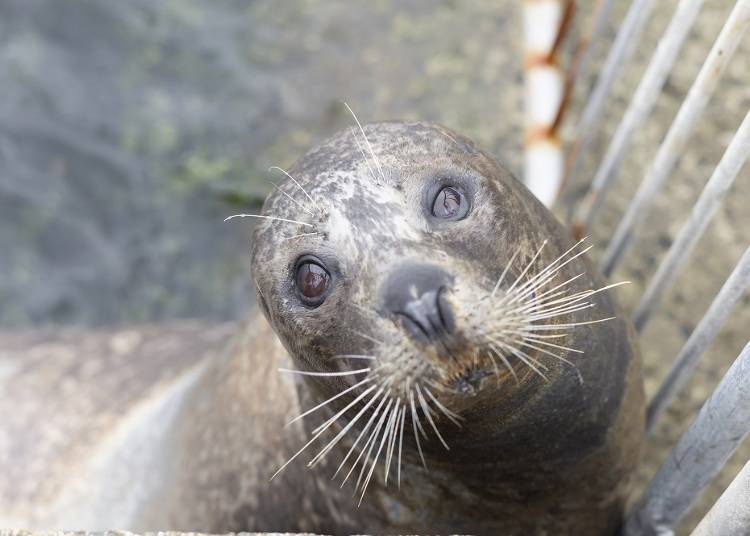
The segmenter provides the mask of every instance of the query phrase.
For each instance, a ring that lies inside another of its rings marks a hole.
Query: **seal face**
[[[584,254],[587,248],[572,242],[547,210],[500,164],[463,137],[434,124],[386,122],[344,131],[307,153],[288,172],[286,181],[266,200],[253,242],[252,267],[261,309],[293,359],[318,404],[302,416],[321,411],[328,416],[306,447],[328,430],[336,431],[312,459],[315,465],[341,442],[349,450],[338,471],[359,469],[358,489],[363,497],[378,460],[385,462],[384,482],[393,471],[401,479],[401,465],[434,463],[456,473],[468,488],[485,479],[490,467],[494,482],[481,484],[483,494],[509,498],[508,483],[514,483],[517,497],[554,488],[582,460],[604,450],[615,481],[624,481],[636,459],[640,434],[626,447],[627,457],[611,454],[623,430],[623,407],[638,416],[643,402],[626,390],[640,391],[640,384],[629,380],[636,359],[625,323],[615,319],[615,306]],[[638,417],[626,419],[637,430]]]

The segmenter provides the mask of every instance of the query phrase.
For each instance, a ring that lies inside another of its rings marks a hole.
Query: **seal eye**
[[[439,190],[433,202],[432,209],[432,215],[437,218],[451,220],[459,219],[465,216],[468,211],[468,205],[465,197],[461,191],[455,187],[451,186],[446,186]]]
[[[327,291],[330,285],[331,279],[330,273],[319,263],[312,259],[306,258],[297,263],[295,279],[297,288],[303,301],[309,305],[320,305],[324,299]]]

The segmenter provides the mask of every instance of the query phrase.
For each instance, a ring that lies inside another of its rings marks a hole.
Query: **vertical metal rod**
[[[599,40],[609,19],[614,0],[598,0],[598,7],[584,43],[585,50],[577,68],[577,73],[576,75],[579,80],[585,81],[587,77],[590,64],[597,41]]]
[[[703,0],[680,0],[670,23],[662,36],[651,60],[610,143],[604,158],[601,163],[592,182],[590,189],[580,203],[574,219],[574,226],[583,229],[589,229],[596,214],[601,206],[607,191],[613,180],[634,132],[649,116],[677,57],[679,51],[701,7]]]
[[[578,138],[571,151],[570,162],[567,180],[569,182],[574,178],[581,160],[588,149],[593,138],[599,129],[603,116],[603,109],[611,90],[613,84],[619,74],[624,63],[637,42],[654,4],[654,0],[633,0],[603,66],[594,88],[588,98],[587,103],[576,129],[578,133]]]
[[[609,278],[631,241],[634,228],[638,220],[643,220],[644,216],[675,164],[728,63],[750,23],[750,0],[737,0],[735,5],[711,50],[658,151],[654,160],[614,234],[601,263],[602,272]]]
[[[691,536],[725,536],[750,534],[750,462],[747,462],[739,473],[691,534]]]
[[[703,352],[709,346],[728,317],[737,301],[750,286],[750,247],[748,247],[732,272],[714,299],[708,310],[690,336],[676,358],[666,378],[648,406],[646,423],[647,431],[651,432],[657,419],[671,402],[678,391],[685,385]]]
[[[692,210],[689,220],[683,226],[671,247],[648,286],[636,309],[633,319],[637,330],[641,331],[660,301],[665,291],[671,286],[677,273],[691,254],[712,217],[726,196],[740,170],[750,155],[750,112],[748,112]]]
[[[665,534],[675,526],[689,510],[694,501],[706,485],[718,472],[750,430],[750,343],[748,343],[702,408],[688,430],[682,437],[649,485],[643,497],[627,520],[624,532],[626,536],[636,536]]]

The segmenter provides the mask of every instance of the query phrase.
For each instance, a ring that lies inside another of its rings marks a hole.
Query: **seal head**
[[[449,468],[467,486],[500,502],[553,489],[570,476],[570,469],[597,452],[608,452],[598,462],[611,464],[606,478],[592,477],[610,487],[627,476],[636,462],[640,434],[622,447],[623,426],[637,428],[642,406],[639,382],[632,379],[637,356],[625,322],[615,318],[616,308],[604,285],[584,255],[586,247],[573,241],[549,212],[504,167],[465,138],[435,124],[388,122],[343,131],[302,157],[286,174],[287,179],[265,202],[253,241],[252,267],[261,309],[295,362],[317,406],[328,417],[314,437],[329,429],[338,431],[313,460],[326,456],[338,442],[349,446],[349,463],[385,461],[385,480],[392,467],[415,462]],[[372,472],[368,466],[361,486],[363,495]],[[485,483],[488,467],[495,478],[492,484]]]

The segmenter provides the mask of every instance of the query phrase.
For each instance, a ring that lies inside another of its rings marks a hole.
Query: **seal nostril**
[[[382,287],[384,312],[393,318],[397,318],[412,337],[422,342],[432,343],[448,335],[453,329],[454,324],[449,303],[444,295],[452,281],[452,277],[440,268],[423,264],[403,264],[392,270],[385,279]]]
[[[455,319],[450,304],[447,299],[446,294],[446,287],[441,287],[438,293],[436,306],[443,329],[448,333],[453,333],[455,330]]]
[[[399,318],[402,324],[414,339],[426,344],[430,342],[430,330],[427,328],[420,322],[416,319],[405,313],[399,313],[395,316]]]
[[[400,317],[403,324],[414,338],[423,342],[432,342],[448,335],[453,329],[454,323],[450,307],[443,293],[444,286],[437,290],[428,291],[418,298],[406,303],[402,310],[395,312]]]

